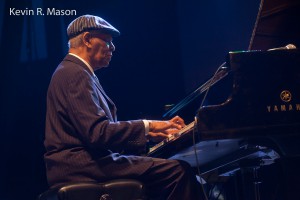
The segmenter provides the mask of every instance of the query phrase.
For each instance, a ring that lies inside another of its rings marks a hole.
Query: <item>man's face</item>
[[[112,57],[112,53],[115,49],[115,47],[112,42],[112,36],[108,35],[109,34],[97,33],[91,33],[91,39],[90,41],[91,45],[90,52],[89,51],[91,65],[96,69],[93,70],[96,70],[103,67],[107,67]]]

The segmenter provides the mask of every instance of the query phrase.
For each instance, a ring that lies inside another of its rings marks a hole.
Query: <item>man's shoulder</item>
[[[87,70],[79,64],[68,59],[64,59],[57,67],[52,76],[51,80],[51,84],[59,85],[63,85],[68,84],[71,82],[90,79],[90,75],[91,76]]]
[[[83,66],[82,60],[81,62],[78,58],[77,58],[73,56],[68,54],[68,55],[65,56],[65,57],[59,65],[58,68],[62,68],[66,70],[79,70],[79,71],[84,69]]]
[[[86,73],[86,71],[87,71],[78,58],[74,57],[70,55],[67,55],[61,62],[57,67],[54,73],[54,75],[59,74],[65,74],[69,76],[72,76],[77,73]]]

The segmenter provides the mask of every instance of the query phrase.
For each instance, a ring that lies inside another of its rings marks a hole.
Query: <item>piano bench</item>
[[[69,184],[59,187],[50,189],[43,193],[38,196],[38,200],[126,200],[140,200],[144,199],[144,185],[140,182],[136,180],[126,179],[118,179],[102,183],[77,183]]]

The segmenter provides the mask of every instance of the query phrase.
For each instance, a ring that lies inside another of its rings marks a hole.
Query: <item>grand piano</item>
[[[300,28],[297,21],[300,11],[300,2],[293,0],[275,1],[261,1],[259,10],[248,50],[228,53],[225,57],[225,61],[207,81],[165,113],[164,117],[168,118],[178,115],[182,116],[189,124],[177,134],[149,148],[148,156],[185,160],[190,163],[205,180],[209,182],[211,177],[219,177],[230,176],[243,169],[250,169],[255,173],[260,167],[280,162],[284,171],[283,185],[284,199],[295,199],[300,188],[300,174],[299,170],[300,164],[300,52],[297,48],[300,44]],[[255,186],[253,191],[238,195],[237,199],[260,199],[258,186],[254,176],[253,182]]]
[[[219,90],[231,91],[224,96],[224,102],[213,105],[204,105],[199,108],[195,114],[194,120],[183,130],[178,134],[150,148],[149,156],[180,159],[188,161],[193,166],[197,166],[195,155],[197,154],[199,158],[199,162],[203,173],[212,170],[216,167],[224,165],[228,161],[244,158],[244,156],[257,156],[261,158],[261,163],[265,161],[269,164],[271,160],[277,159],[281,155],[300,155],[300,146],[296,143],[293,147],[290,141],[298,141],[291,138],[297,138],[300,133],[300,51],[296,49],[283,49],[285,50],[230,52],[227,57],[226,67],[222,67],[206,84],[195,91],[186,99],[169,111],[166,115],[176,115],[182,110],[174,112],[176,109],[192,105],[181,105],[192,100],[201,104],[201,97],[206,94],[207,99],[213,98],[215,93]],[[237,152],[237,157],[225,159],[224,156],[232,157]],[[283,140],[289,140],[288,144],[284,144]],[[224,159],[225,163],[220,163],[220,159]],[[216,163],[214,168],[211,163]]]

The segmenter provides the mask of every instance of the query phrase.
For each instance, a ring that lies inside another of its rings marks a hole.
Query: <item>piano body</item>
[[[255,171],[262,166],[280,162],[284,176],[281,190],[284,190],[285,195],[284,199],[295,199],[300,188],[300,71],[300,51],[296,49],[287,50],[283,49],[267,51],[272,48],[281,47],[293,43],[296,47],[300,47],[300,28],[297,21],[300,14],[300,2],[295,0],[268,1],[262,0],[260,6],[248,51],[229,52],[225,59],[226,61],[208,81],[203,84],[164,114],[165,119],[179,114],[189,125],[178,134],[150,148],[147,156],[186,160],[208,181],[215,181],[214,177],[225,177],[247,168]],[[260,199],[257,186],[252,190],[240,195],[237,199]]]
[[[226,66],[222,66],[218,72],[207,82],[165,114],[168,117],[177,114],[181,115],[194,114],[183,110],[194,104],[199,106],[206,96],[205,105],[194,109],[195,120],[178,134],[150,148],[148,156],[184,160],[190,163],[195,168],[199,167],[202,177],[208,177],[212,174],[219,176],[230,176],[236,171],[250,166],[256,169],[264,165],[269,165],[281,159],[300,157],[300,50],[295,49],[291,50],[255,51],[230,52],[227,56]],[[224,101],[217,104],[211,104],[217,91],[231,91],[218,98],[217,102]]]
[[[227,66],[222,68],[216,75],[221,75],[222,79],[218,78],[212,77],[204,87],[203,91],[197,90],[198,94],[192,93],[192,97],[188,97],[200,105],[205,92],[207,92],[207,99],[213,98],[215,93],[219,90],[232,91],[226,95],[223,95],[224,102],[214,105],[207,105],[200,107],[195,115],[196,120],[190,124],[182,134],[169,139],[151,148],[148,155],[157,157],[182,159],[188,161],[192,166],[196,166],[194,145],[196,145],[196,151],[198,155],[200,165],[204,165],[210,162],[223,157],[234,152],[250,154],[259,152],[261,156],[273,156],[274,159],[279,157],[269,149],[277,150],[275,151],[282,155],[300,155],[300,146],[296,143],[294,147],[290,145],[280,144],[287,138],[297,137],[300,133],[300,51],[296,50],[278,50],[274,51],[259,51],[229,52],[227,59]],[[168,111],[167,115],[181,114],[182,109],[191,105],[182,105],[182,101],[172,109],[180,108],[181,110],[177,112]],[[203,172],[210,171],[212,167],[202,167]],[[183,103],[192,101],[184,99]],[[207,87],[210,82],[211,86]]]
[[[231,85],[232,91],[226,101],[218,105],[210,105],[201,107],[197,114],[197,127],[201,140],[249,137],[263,137],[286,136],[289,134],[300,134],[300,52],[297,50],[278,50],[276,51],[263,51],[231,52],[229,53],[227,62],[228,66],[228,75],[232,81]]]

